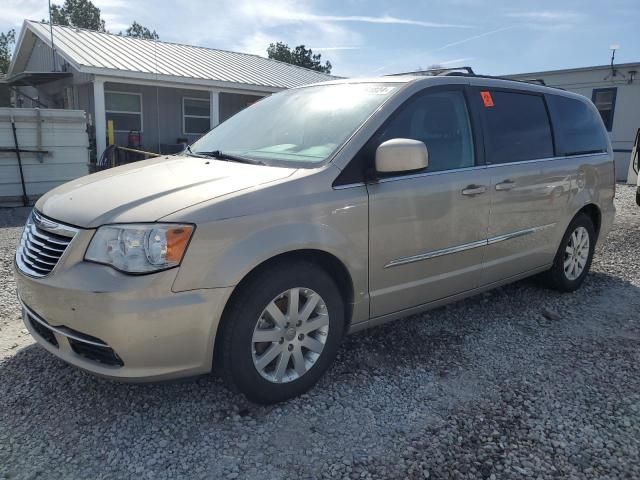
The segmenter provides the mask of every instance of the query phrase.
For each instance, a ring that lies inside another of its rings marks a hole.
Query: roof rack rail
[[[459,76],[504,80],[515,82],[534,84],[562,90],[565,90],[559,87],[549,86],[546,83],[542,78],[529,78],[520,80],[506,77],[476,74],[471,67],[465,66],[464,67],[446,68],[436,68],[407,72],[388,74],[384,76],[388,76]]]
[[[401,76],[405,75],[424,76],[452,75],[471,76],[476,76],[476,75],[472,68],[468,66],[462,66],[464,67],[442,68],[433,68],[425,70],[419,70],[407,72],[396,73],[385,75],[388,76]]]
[[[528,83],[538,84],[543,86],[547,86],[543,78],[529,78],[531,79],[526,78],[528,79],[524,79],[521,81]]]

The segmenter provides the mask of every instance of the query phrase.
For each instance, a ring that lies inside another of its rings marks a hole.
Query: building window
[[[596,106],[601,116],[606,128],[608,132],[612,131],[613,122],[615,107],[617,92],[617,88],[603,88],[601,89],[594,89],[592,95],[592,101]]]
[[[112,120],[114,124],[114,130],[118,132],[128,132],[132,130],[142,131],[142,94],[138,93],[131,93],[107,91],[105,94],[105,101],[106,121]]]
[[[183,134],[200,135],[210,131],[210,103],[209,99],[203,99],[183,97]]]

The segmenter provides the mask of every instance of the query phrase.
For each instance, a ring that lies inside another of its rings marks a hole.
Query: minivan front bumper
[[[176,293],[171,290],[177,269],[141,276],[124,275],[104,266],[81,261],[60,275],[64,278],[32,278],[15,268],[18,295],[23,308],[23,319],[32,336],[47,350],[68,363],[98,375],[125,381],[154,381],[201,374],[211,371],[215,335],[221,314],[232,288],[203,289]]]

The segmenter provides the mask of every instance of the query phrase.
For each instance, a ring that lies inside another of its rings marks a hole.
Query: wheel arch
[[[582,207],[576,213],[573,217],[571,221],[579,215],[583,213],[587,215],[593,222],[597,237],[599,234],[602,222],[602,213],[599,207],[594,203],[588,203]]]
[[[345,333],[349,330],[353,315],[354,297],[354,284],[352,276],[347,267],[340,259],[333,254],[323,250],[315,249],[297,249],[278,254],[261,262],[247,273],[234,288],[225,305],[216,331],[220,332],[222,324],[227,317],[227,313],[244,287],[257,275],[265,270],[286,262],[306,261],[312,263],[327,272],[335,282],[342,297],[345,309]],[[219,351],[218,344],[222,335],[216,334],[214,354]]]

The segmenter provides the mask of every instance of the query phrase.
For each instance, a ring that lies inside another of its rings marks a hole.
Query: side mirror
[[[428,151],[426,146],[423,142],[415,140],[402,138],[396,138],[384,142],[377,148],[375,156],[375,163],[376,171],[382,173],[386,173],[405,172],[421,170],[427,168],[428,164]]]

